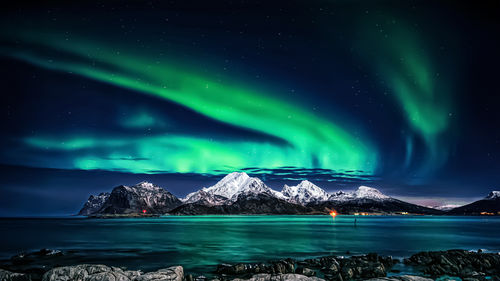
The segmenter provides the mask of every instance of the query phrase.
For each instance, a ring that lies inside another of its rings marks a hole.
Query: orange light
[[[329,214],[333,217],[331,218],[335,218],[337,214],[334,210],[331,210]]]

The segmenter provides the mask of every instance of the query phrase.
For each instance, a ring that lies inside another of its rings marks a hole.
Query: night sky
[[[461,204],[483,197],[491,190],[500,189],[500,97],[498,88],[500,37],[500,10],[498,1],[475,1],[480,3],[459,4],[454,1],[45,1],[12,3],[2,9],[0,20],[0,57],[2,84],[0,107],[0,216],[55,215],[75,213],[90,194],[108,190],[120,184],[131,185],[143,180],[151,181],[180,196],[214,183],[229,172],[242,171],[261,178],[275,190],[307,178],[328,191],[351,190],[362,184],[376,187],[387,194],[424,205]]]

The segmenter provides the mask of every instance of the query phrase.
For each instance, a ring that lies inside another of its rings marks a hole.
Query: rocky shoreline
[[[61,251],[44,249],[36,252],[14,256],[9,262],[0,265],[0,280],[5,281],[15,280],[70,281],[161,281],[165,280],[186,281],[229,281],[276,281],[289,280],[296,281],[346,281],[350,280],[393,281],[428,281],[432,280],[495,281],[500,281],[500,253],[484,253],[480,251],[453,250],[428,252],[421,252],[403,260],[403,264],[417,269],[419,273],[415,275],[398,275],[398,270],[392,268],[401,261],[388,256],[381,256],[375,253],[363,255],[346,257],[342,256],[327,256],[302,260],[288,259],[259,263],[219,264],[212,273],[207,273],[208,278],[202,275],[194,276],[185,272],[182,266],[173,266],[146,273],[139,270],[129,270],[122,268],[97,264],[83,264],[68,266],[59,266],[55,265],[51,268],[30,268],[30,263],[37,259],[50,258],[65,255]]]

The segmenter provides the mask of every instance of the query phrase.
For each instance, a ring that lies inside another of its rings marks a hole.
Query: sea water
[[[334,219],[330,216],[165,216],[157,218],[96,219],[74,218],[0,219],[0,259],[6,259],[20,252],[47,248],[61,250],[66,253],[65,264],[98,263],[148,271],[173,265],[183,265],[186,271],[197,273],[213,271],[218,263],[259,262],[290,257],[300,259],[328,255],[353,255],[374,252],[395,257],[407,257],[419,251],[457,249],[483,250],[500,253],[500,217],[405,216],[338,216]]]

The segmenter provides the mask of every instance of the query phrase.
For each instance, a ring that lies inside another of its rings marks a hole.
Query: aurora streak
[[[260,92],[250,88],[201,76],[192,71],[186,71],[169,62],[152,60],[146,56],[136,56],[126,52],[116,53],[103,44],[72,39],[68,41],[46,33],[42,40],[35,36],[26,35],[20,40],[31,46],[36,45],[50,50],[54,55],[48,56],[23,48],[3,50],[4,55],[19,59],[44,68],[71,73],[172,101],[215,120],[262,133],[283,140],[285,144],[266,142],[221,140],[201,138],[195,135],[166,134],[125,140],[117,140],[105,136],[95,137],[83,135],[42,136],[25,139],[28,145],[41,149],[69,151],[92,147],[106,147],[109,151],[106,155],[92,154],[75,158],[73,162],[74,168],[118,170],[136,173],[173,172],[209,173],[216,170],[231,171],[248,167],[277,168],[285,166],[339,170],[361,170],[369,174],[375,172],[377,167],[377,151],[367,139],[360,139],[341,126],[308,111],[290,101],[276,99],[272,94]],[[143,116],[143,121],[150,125],[155,121]],[[126,157],[146,159],[142,161],[128,161]],[[136,122],[132,126],[141,125]]]

